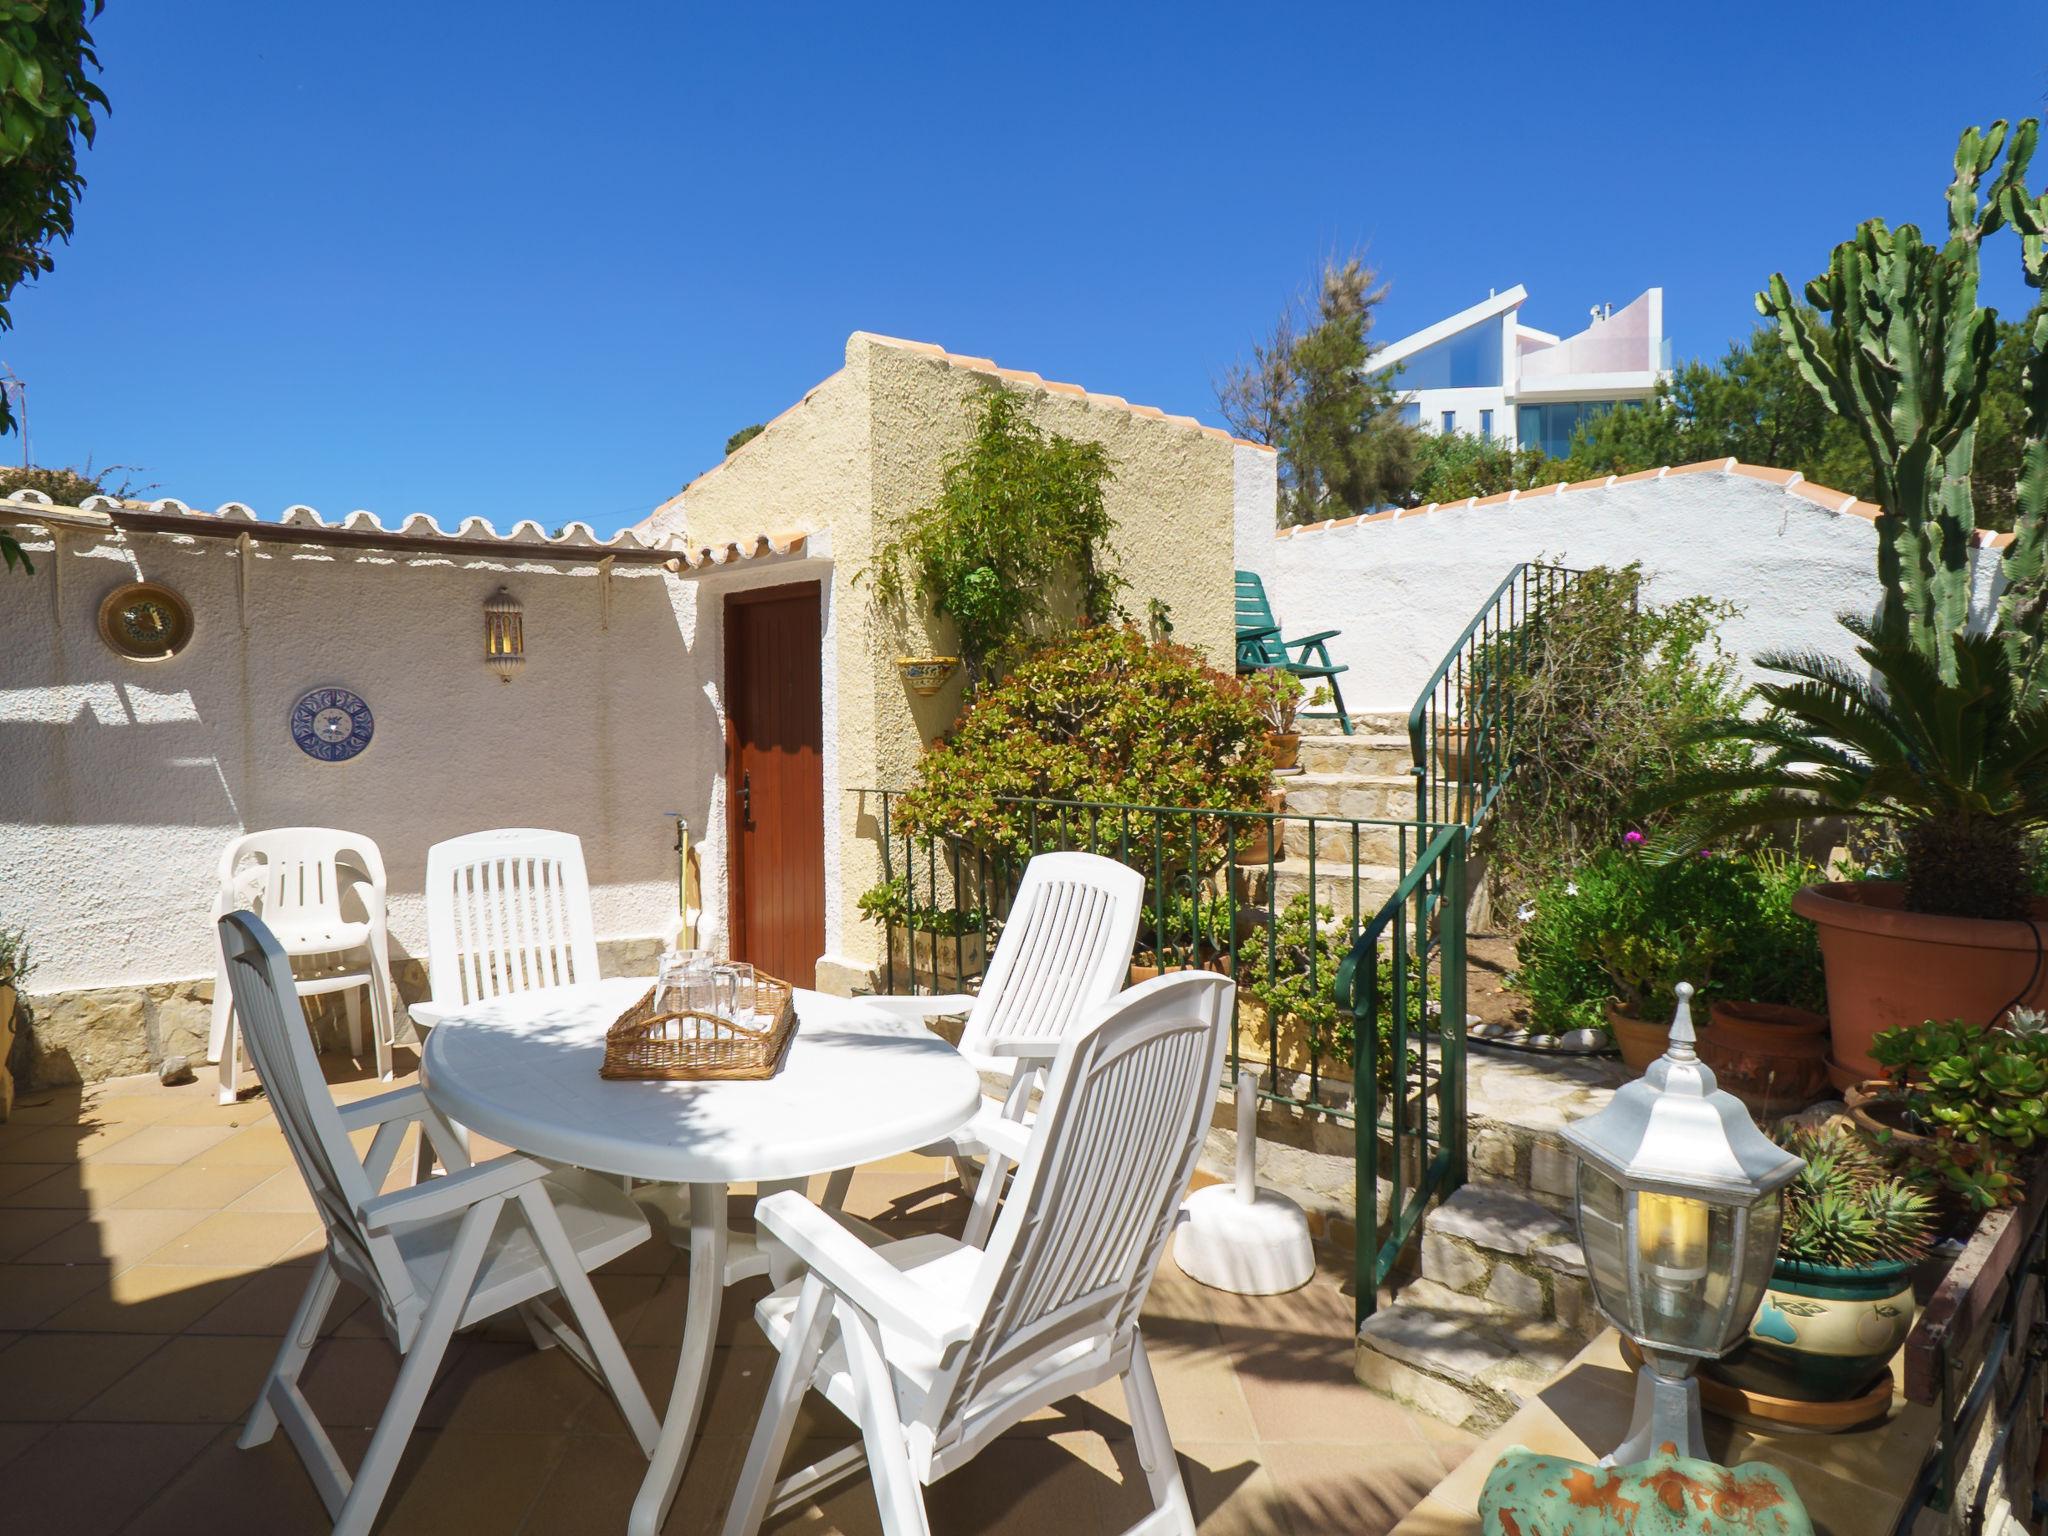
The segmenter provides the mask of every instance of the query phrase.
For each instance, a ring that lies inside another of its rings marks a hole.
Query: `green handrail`
[[[1416,821],[1420,825],[1457,823],[1476,830],[1499,795],[1512,767],[1513,694],[1504,684],[1522,671],[1528,660],[1529,625],[1583,573],[1580,569],[1534,561],[1517,564],[1501,581],[1456,638],[1423,687],[1409,713],[1408,731],[1416,785]]]

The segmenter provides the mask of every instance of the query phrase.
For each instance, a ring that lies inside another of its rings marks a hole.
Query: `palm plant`
[[[1753,750],[1748,764],[1710,764],[1679,775],[1647,797],[1648,809],[1707,804],[1687,840],[1704,843],[1747,828],[1793,820],[1834,817],[1891,823],[1900,833],[1905,862],[1904,905],[1910,912],[2001,919],[2028,917],[2031,886],[2029,835],[2048,826],[2048,693],[2021,688],[2007,648],[1996,635],[1962,634],[1953,637],[1954,682],[1944,681],[1937,660],[1904,638],[1887,638],[1865,623],[1843,619],[1858,639],[1867,677],[1836,657],[1814,653],[1766,655],[1758,664],[1793,681],[1760,683],[1755,691],[1767,708],[1761,716],[1710,721],[1695,733],[1700,740],[1745,743]]]

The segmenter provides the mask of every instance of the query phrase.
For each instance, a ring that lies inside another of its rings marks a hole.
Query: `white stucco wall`
[[[245,613],[234,540],[70,533],[61,551],[29,538],[37,574],[0,583],[0,923],[26,928],[39,960],[38,993],[209,976],[215,963],[210,918],[221,851],[241,831],[296,824],[333,825],[373,837],[387,864],[394,959],[424,952],[422,886],[427,846],[445,837],[494,826],[536,825],[582,837],[600,939],[656,935],[676,910],[669,810],[708,830],[723,748],[716,696],[699,665],[699,584],[644,565],[615,569],[607,623],[596,566],[519,560],[514,554],[406,555],[257,542],[249,565]],[[157,664],[114,655],[96,633],[97,608],[106,591],[139,575],[174,586],[194,607],[196,636],[183,655]],[[349,763],[318,763],[290,740],[287,711],[305,689],[326,683],[357,691],[376,716],[372,744]],[[522,602],[528,662],[514,682],[502,683],[482,664],[482,603],[503,583]],[[707,906],[722,911],[715,856],[705,857]]]
[[[1731,601],[1743,611],[1722,629],[1724,643],[1746,663],[1763,651],[1812,648],[1849,656],[1852,642],[1834,620],[1841,611],[1873,612],[1877,603],[1876,532],[1867,517],[1836,511],[1774,483],[1742,473],[1699,471],[1612,485],[1452,506],[1274,537],[1240,520],[1239,563],[1260,572],[1286,634],[1341,629],[1330,647],[1333,660],[1351,667],[1342,679],[1347,705],[1360,710],[1407,710],[1448,647],[1506,574],[1520,561],[1543,559],[1575,566],[1643,564],[1652,601],[1702,593]],[[1996,552],[1980,548],[1975,572],[1979,615],[1989,611],[1997,570]]]

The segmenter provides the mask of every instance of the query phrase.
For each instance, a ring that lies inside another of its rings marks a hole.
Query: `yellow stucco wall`
[[[1153,597],[1168,604],[1176,638],[1226,668],[1233,658],[1234,444],[1189,425],[1058,387],[1015,381],[858,331],[848,340],[845,365],[723,464],[694,481],[642,525],[656,534],[684,532],[698,546],[750,540],[759,532],[808,532],[830,552],[836,678],[828,678],[827,731],[837,742],[838,805],[828,808],[826,837],[838,840],[836,891],[828,891],[841,943],[820,981],[879,957],[879,937],[854,906],[881,873],[874,804],[853,790],[906,785],[917,755],[958,713],[962,680],[958,674],[931,700],[913,696],[895,673],[897,655],[951,651],[950,626],[904,622],[876,611],[865,579],[879,535],[938,493],[945,465],[971,437],[973,400],[991,386],[1015,390],[1042,429],[1105,446],[1116,471],[1106,495],[1114,523],[1115,565],[1129,582],[1124,604],[1141,625]]]

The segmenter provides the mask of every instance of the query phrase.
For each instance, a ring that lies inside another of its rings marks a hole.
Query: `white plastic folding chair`
[[[559,1345],[611,1392],[644,1453],[652,1454],[658,1424],[587,1273],[647,1240],[650,1229],[637,1207],[611,1180],[577,1170],[555,1170],[513,1153],[473,1166],[417,1086],[338,1107],[331,1098],[305,1030],[286,955],[257,916],[236,911],[218,924],[237,1011],[281,1128],[326,1227],[327,1242],[238,1443],[245,1449],[267,1442],[282,1422],[343,1536],[370,1530],[453,1332],[516,1308],[541,1347]],[[299,1378],[343,1280],[370,1295],[402,1361],[392,1393],[353,1479],[298,1386]],[[449,1176],[388,1194],[379,1194],[409,1123],[435,1141]],[[558,1289],[581,1329],[580,1337],[541,1302]],[[367,1152],[358,1162],[347,1135],[375,1126]]]
[[[1026,1120],[1029,1097],[1068,1034],[1123,988],[1143,909],[1144,878],[1135,870],[1109,858],[1081,852],[1052,852],[1032,857],[1021,878],[998,944],[977,994],[876,997],[864,1000],[899,1017],[924,1018],[965,1013],[960,1049],[981,1071],[1010,1076],[1006,1098],[986,1101],[973,1120],[944,1142],[922,1149],[927,1155],[952,1157],[976,1198],[968,1223],[969,1241],[978,1243],[988,1232],[1005,1172],[983,1131],[992,1119]],[[990,1158],[978,1183],[969,1184],[966,1159]],[[844,1176],[837,1176],[826,1201],[836,1208],[846,1186]]]
[[[803,1263],[804,1275],[762,1301],[755,1316],[780,1355],[724,1529],[726,1536],[754,1536],[767,1514],[802,1502],[866,1464],[874,1480],[883,1530],[894,1536],[926,1536],[923,1488],[970,1461],[987,1443],[1028,1414],[1119,1376],[1155,1508],[1132,1532],[1194,1534],[1194,1523],[1141,1336],[1139,1311],[1189,1183],[1218,1090],[1233,985],[1210,973],[1176,973],[1132,989],[1071,1035],[1054,1063],[1034,1126],[996,1125],[1019,1167],[986,1249],[935,1234],[870,1247],[794,1191],[761,1202],[757,1221]],[[778,1482],[776,1477],[805,1393],[814,1389],[860,1426],[862,1442]]]
[[[390,1080],[395,1027],[385,908],[386,878],[380,852],[371,838],[328,828],[293,827],[251,833],[232,840],[222,855],[214,919],[241,908],[260,914],[282,950],[296,962],[294,983],[298,997],[340,993],[343,997],[353,1050],[360,1055],[364,1046],[361,993],[367,991],[378,1075]],[[215,977],[208,1059],[218,1062],[220,1103],[232,1103],[240,1088],[239,1038],[224,958]]]
[[[574,834],[528,828],[481,831],[434,844],[428,849],[426,878],[429,1002],[412,1005],[409,1015],[423,1031],[452,1009],[497,997],[599,979],[599,968],[587,876],[581,842]]]

